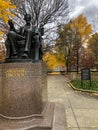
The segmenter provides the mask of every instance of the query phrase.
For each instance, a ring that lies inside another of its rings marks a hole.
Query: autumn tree
[[[6,24],[7,20],[8,22],[9,17],[13,17],[14,16],[12,12],[10,11],[15,8],[15,6],[11,4],[10,0],[5,0],[7,1],[3,0],[0,0],[0,34],[3,34],[6,30],[8,28]]]
[[[8,28],[7,24],[6,24],[9,18],[13,17],[15,15],[10,11],[15,8],[15,6],[11,4],[10,0],[5,0],[7,1],[3,0],[0,0],[0,40],[2,40],[4,35],[4,34]],[[4,61],[6,56],[6,48],[4,44],[0,43],[0,62]]]
[[[48,69],[53,70],[55,67],[60,66],[65,66],[63,62],[59,61],[57,57],[57,54],[48,52],[46,52],[43,58],[43,60],[45,63]]]
[[[86,41],[87,40],[89,39],[92,32],[92,29],[91,24],[89,24],[86,17],[82,14],[80,15],[76,18],[71,21],[71,25],[75,33],[77,32],[77,29],[81,37],[82,43],[83,45]],[[77,34],[76,33],[76,35],[77,35]]]
[[[69,70],[70,64],[70,56],[72,48],[72,43],[73,45],[72,40],[72,30],[69,22],[67,25],[63,26],[59,26],[58,31],[58,37],[56,41],[56,49],[58,53],[59,51],[58,55],[58,59],[61,61],[65,62],[66,68],[67,66],[67,72]]]
[[[89,25],[85,16],[81,15],[76,18],[70,21],[69,23],[58,29],[58,38],[56,42],[56,44],[59,55],[64,55],[62,56],[61,57],[63,61],[65,57],[65,59],[68,67],[68,63],[71,68],[72,65],[76,65],[77,69],[78,72],[79,64],[79,51],[81,47],[89,38],[92,31],[90,23]]]
[[[67,72],[71,70],[71,66],[73,65],[74,56],[76,53],[78,58],[78,51],[81,45],[80,42],[81,44],[81,38],[80,34],[78,30],[78,28],[75,30],[73,29],[71,25],[73,23],[69,22],[69,23],[58,29],[58,36],[59,36],[56,42],[57,50],[59,52],[58,54],[58,58],[63,59],[61,60],[65,61],[66,66],[67,68]],[[77,59],[77,63],[78,65],[78,61]]]
[[[81,53],[79,62],[79,66],[82,67],[89,68],[93,69],[95,65],[95,59],[91,52],[91,50],[89,48],[89,47],[84,48],[86,47],[81,47],[80,53]]]
[[[98,32],[96,32],[96,33],[92,35],[88,42],[88,46],[90,55],[91,55],[91,59],[94,59],[95,60],[95,64],[94,62],[96,68],[97,68],[98,71]]]

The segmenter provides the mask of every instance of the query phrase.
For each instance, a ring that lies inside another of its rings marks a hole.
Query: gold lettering
[[[8,77],[20,77],[18,78],[23,77],[25,76],[25,70],[21,68],[17,69],[19,68],[15,69],[10,69],[6,70],[5,74],[7,78]]]

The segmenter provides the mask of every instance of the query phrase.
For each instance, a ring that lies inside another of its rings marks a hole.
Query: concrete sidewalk
[[[98,97],[90,95],[90,94],[83,93],[75,91],[71,88],[67,86],[66,77],[61,75],[49,75],[48,78],[48,99],[49,101],[63,103],[65,107],[67,122],[67,126],[68,130],[98,130]]]

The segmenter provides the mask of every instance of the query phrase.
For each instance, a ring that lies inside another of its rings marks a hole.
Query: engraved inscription
[[[21,68],[17,69],[19,68],[15,69],[10,69],[6,70],[5,75],[6,73],[6,77],[20,77],[18,78],[23,77],[25,76],[25,69]]]

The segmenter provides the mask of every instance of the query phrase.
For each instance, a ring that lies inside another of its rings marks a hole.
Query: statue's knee
[[[27,32],[28,34],[32,34],[32,33],[31,29],[28,29]]]
[[[13,36],[14,34],[14,32],[13,31],[9,31],[8,36]]]

